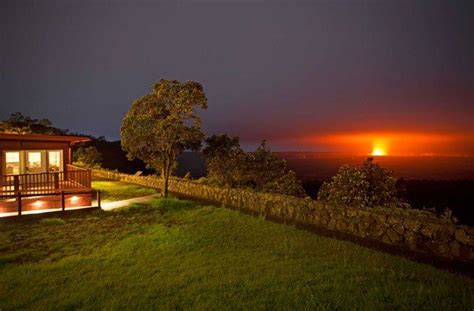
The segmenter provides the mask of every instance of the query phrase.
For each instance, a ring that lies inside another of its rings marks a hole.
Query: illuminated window
[[[42,152],[31,151],[27,153],[27,172],[32,173],[40,173],[42,170]]]
[[[48,170],[51,171],[56,172],[61,170],[61,151],[48,151],[48,160],[49,166]]]
[[[5,152],[6,170],[6,174],[9,175],[15,175],[20,174],[20,153],[18,152]]]

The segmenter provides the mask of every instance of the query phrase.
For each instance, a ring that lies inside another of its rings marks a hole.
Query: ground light
[[[70,199],[71,203],[75,204],[76,203],[78,202],[79,198],[76,196],[72,196]]]

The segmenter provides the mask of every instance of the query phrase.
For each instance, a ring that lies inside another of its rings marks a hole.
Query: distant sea
[[[463,179],[474,180],[474,156],[382,156],[380,157],[374,157],[374,161],[384,167],[392,170],[397,177],[408,179],[456,180]],[[301,152],[281,152],[277,155],[286,160],[290,169],[294,170],[303,181],[312,180],[327,180],[336,174],[339,167],[345,164],[361,165],[368,156],[358,156],[333,153]]]
[[[390,169],[394,171],[395,176],[406,179],[454,180],[474,180],[474,156],[466,156],[462,157],[450,156],[408,156],[404,157],[396,156],[384,156],[382,157],[374,157],[375,162],[386,168]],[[337,173],[338,168],[345,164],[361,165],[368,156],[358,156],[335,153],[305,152],[278,152],[277,155],[287,161],[289,168],[296,172],[300,179],[304,181],[317,180],[328,180]],[[185,152],[179,158],[178,176],[183,176],[189,171],[195,179],[206,175],[206,170],[204,162],[197,153]]]

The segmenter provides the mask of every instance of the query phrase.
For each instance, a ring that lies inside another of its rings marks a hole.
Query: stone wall
[[[235,208],[254,212],[280,220],[318,227],[351,235],[357,237],[379,242],[409,250],[439,257],[468,262],[474,261],[474,228],[455,224],[447,220],[441,219],[426,211],[382,208],[349,208],[326,205],[308,198],[304,199],[288,196],[266,193],[260,193],[245,189],[233,189],[210,186],[194,181],[175,178],[171,178],[169,185],[170,192]],[[119,180],[156,188],[161,188],[161,178],[154,176],[138,176],[103,170],[93,170],[93,174],[98,177]]]

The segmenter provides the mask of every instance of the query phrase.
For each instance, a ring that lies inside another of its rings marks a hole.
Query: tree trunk
[[[168,183],[169,175],[167,172],[167,165],[164,165],[162,170],[162,174],[161,174],[163,185],[162,183],[161,195],[163,198],[167,198],[168,194]]]
[[[163,183],[162,196],[165,198],[169,197],[168,196],[168,188],[169,174],[166,174],[163,179]]]

